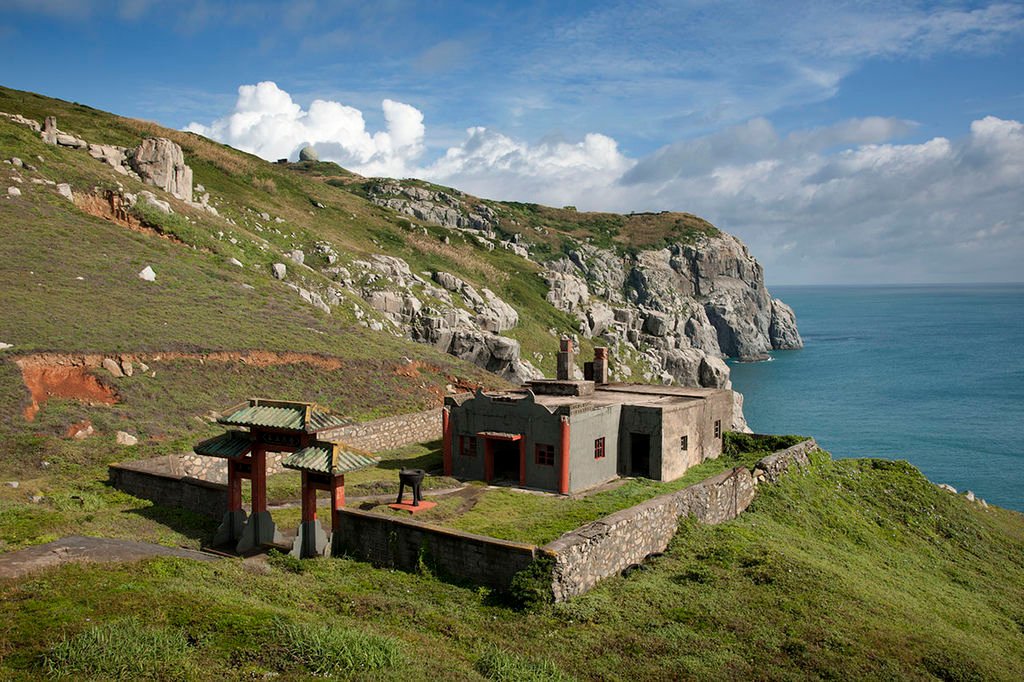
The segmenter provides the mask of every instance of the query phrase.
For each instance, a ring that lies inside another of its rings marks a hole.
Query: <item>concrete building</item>
[[[446,398],[443,416],[445,473],[461,478],[491,481],[504,480],[525,487],[564,493],[578,492],[621,476],[638,476],[667,481],[678,478],[690,467],[721,454],[723,429],[732,423],[734,404],[731,390],[635,384],[607,384],[607,349],[596,349],[595,360],[586,367],[587,380],[570,380],[573,358],[572,342],[563,338],[558,360],[557,379],[529,381],[523,389],[496,393],[463,394]]]

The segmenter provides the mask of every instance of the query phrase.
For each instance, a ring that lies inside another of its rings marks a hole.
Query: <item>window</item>
[[[554,446],[547,444],[537,444],[535,447],[535,461],[537,465],[550,466],[554,466]]]
[[[716,420],[714,424],[714,438],[721,438],[721,420]]]
[[[605,456],[605,437],[601,437],[594,440],[594,459],[603,459]]]
[[[467,457],[474,457],[477,451],[476,438],[475,436],[460,436],[460,455]]]
[[[688,435],[681,435],[680,438],[680,451],[688,451]]]

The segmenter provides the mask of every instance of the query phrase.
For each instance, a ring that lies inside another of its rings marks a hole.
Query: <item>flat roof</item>
[[[590,394],[584,396],[566,395],[535,394],[535,402],[552,410],[563,407],[582,409],[591,409],[619,404],[644,407],[661,408],[680,408],[695,405],[710,397],[728,391],[724,389],[618,383],[600,385]],[[488,397],[498,401],[517,401],[527,397],[527,389],[516,389],[507,391],[485,393]]]

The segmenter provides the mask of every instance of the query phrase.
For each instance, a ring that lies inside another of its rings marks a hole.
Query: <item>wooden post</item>
[[[452,440],[450,416],[450,408],[446,406],[442,410],[443,468],[445,476],[451,476],[453,472],[452,449]]]
[[[519,486],[526,486],[526,440],[525,436],[519,439]]]
[[[561,416],[561,432],[560,449],[559,492],[562,494],[568,494],[569,490],[569,480],[570,462],[569,458],[570,450],[570,429],[569,418],[566,416]]]
[[[229,459],[227,463],[228,487],[228,512],[242,510],[242,502],[241,479],[236,470],[237,461]]]
[[[302,522],[311,522],[317,520],[316,509],[316,486],[310,481],[308,472],[303,471],[301,475],[302,484]]]
[[[266,485],[266,451],[262,445],[258,445],[253,448],[251,468],[252,510],[254,515],[255,514],[267,511]]]
[[[333,477],[331,489],[332,517],[332,533],[338,533],[340,524],[340,515],[339,511],[345,507],[345,495],[344,488],[345,482],[344,473]]]

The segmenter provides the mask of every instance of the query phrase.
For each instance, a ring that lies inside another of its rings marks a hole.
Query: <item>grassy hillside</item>
[[[282,679],[304,679],[313,672],[363,679],[404,679],[421,674],[433,679],[803,679],[1017,680],[1024,674],[1024,572],[1024,526],[1018,513],[980,507],[937,489],[907,464],[868,460],[831,462],[821,457],[810,471],[763,489],[749,512],[722,526],[685,525],[665,555],[626,577],[609,580],[582,598],[525,612],[510,608],[485,591],[460,587],[437,576],[396,573],[345,560],[195,563],[183,560],[156,560],[116,568],[71,566],[4,587],[0,595],[0,669],[7,679],[32,679],[56,667],[75,679],[149,676],[164,679],[252,679],[279,672]]]

